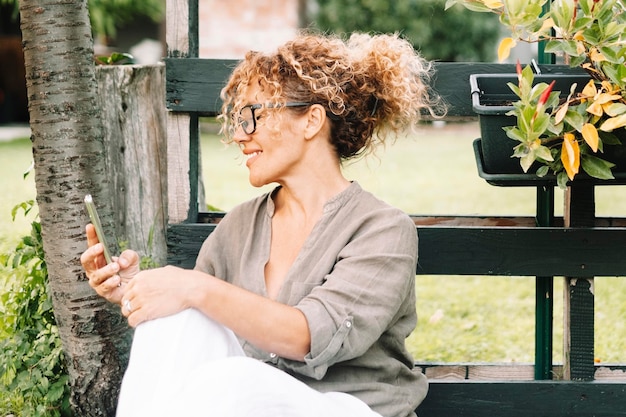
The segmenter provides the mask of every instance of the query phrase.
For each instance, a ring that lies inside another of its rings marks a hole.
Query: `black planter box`
[[[512,158],[513,149],[519,142],[509,138],[502,128],[506,126],[513,126],[517,123],[515,116],[507,116],[506,113],[514,109],[512,103],[518,100],[517,96],[513,93],[507,83],[518,83],[517,74],[471,74],[470,79],[473,111],[479,115],[479,120],[481,136],[482,166],[487,174],[523,174],[518,158]],[[534,84],[542,82],[549,83],[555,80],[554,91],[560,91],[563,98],[568,96],[572,82],[577,84],[577,90],[581,91],[591,78],[586,75],[554,74],[535,75]],[[531,167],[530,172],[534,173],[537,167]]]

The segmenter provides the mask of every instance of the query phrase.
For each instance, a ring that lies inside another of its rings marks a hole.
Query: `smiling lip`
[[[246,162],[246,166],[248,166],[249,167],[254,161],[262,152],[260,151],[253,151],[251,152],[246,152],[245,155],[247,159]]]

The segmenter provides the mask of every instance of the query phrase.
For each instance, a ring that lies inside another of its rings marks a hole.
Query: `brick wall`
[[[272,49],[293,37],[300,25],[299,16],[299,5],[303,0],[199,0],[199,55],[203,58],[216,58],[239,59],[249,50],[267,51]]]

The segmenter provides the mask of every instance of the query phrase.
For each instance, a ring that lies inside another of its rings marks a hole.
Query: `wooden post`
[[[564,379],[588,381],[594,379],[594,277],[565,277],[564,290]],[[595,205],[594,186],[587,184],[576,184],[568,187],[565,196],[565,202],[564,219],[566,227],[593,227],[595,222]]]
[[[199,184],[201,180],[199,161],[199,144],[198,119],[196,115],[168,112],[167,118],[168,156],[167,166],[168,172],[168,223],[178,223],[186,221],[196,222],[198,209],[198,201],[205,199],[199,197]],[[168,0],[166,7],[166,33],[167,57],[198,57],[198,0]],[[163,95],[160,102],[166,101]]]
[[[164,64],[144,66],[99,66],[96,71],[105,135],[106,164],[111,180],[111,192],[116,238],[161,265],[165,264],[167,256],[165,233],[167,208],[166,143],[164,93]]]

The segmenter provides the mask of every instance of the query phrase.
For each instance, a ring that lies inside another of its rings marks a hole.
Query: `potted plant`
[[[502,40],[498,49],[499,61],[505,60],[514,46],[521,42],[544,42],[546,52],[558,54],[569,67],[581,69],[570,83],[556,76],[534,74],[530,66],[523,69],[518,62],[516,74],[509,75],[506,83],[514,98],[505,114],[517,118],[503,128],[507,137],[515,141],[511,154],[519,159],[519,164],[523,172],[534,172],[539,178],[553,173],[559,186],[563,187],[581,172],[594,179],[614,179],[612,171],[616,164],[626,166],[619,151],[614,150],[621,142],[619,137],[626,138],[626,0],[448,0],[446,8],[458,3],[473,11],[495,13],[511,35]],[[587,76],[581,79],[580,72]]]

